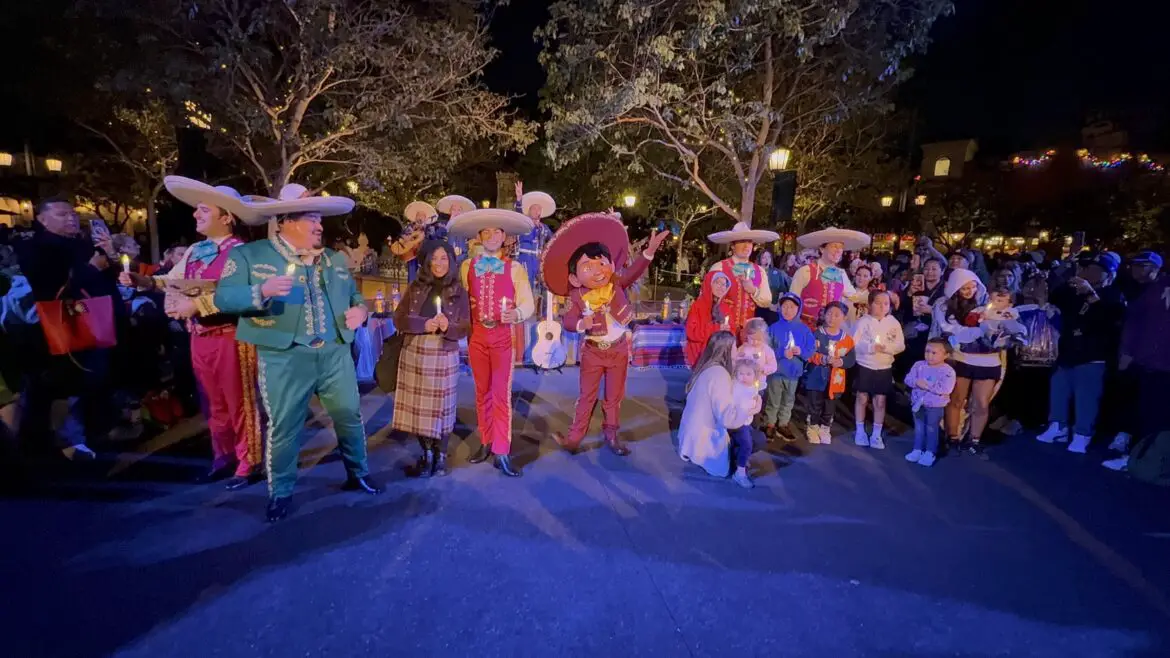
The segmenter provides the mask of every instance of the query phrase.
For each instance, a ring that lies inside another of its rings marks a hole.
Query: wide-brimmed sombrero
[[[563,224],[550,239],[541,257],[541,275],[548,289],[557,295],[564,296],[569,294],[571,287],[569,280],[570,257],[580,246],[593,242],[602,243],[609,250],[615,271],[620,271],[628,262],[630,245],[626,228],[619,216],[605,213],[587,213],[571,219]]]
[[[438,211],[447,215],[451,215],[453,211],[458,210],[465,212],[471,211],[476,209],[475,203],[466,197],[459,195],[449,195],[440,199],[435,205]]]
[[[745,222],[737,222],[731,230],[714,233],[708,236],[709,241],[716,244],[729,244],[742,241],[750,241],[754,243],[765,243],[779,240],[779,235],[772,231],[752,229]]]
[[[169,193],[181,202],[192,207],[202,204],[222,208],[242,221],[246,221],[245,215],[250,218],[254,219],[258,216],[246,204],[245,198],[233,188],[226,186],[211,186],[200,181],[180,176],[165,176],[164,184]]]
[[[414,222],[417,216],[421,213],[428,223],[436,218],[437,214],[435,207],[423,201],[414,201],[407,205],[403,212],[405,219],[409,222]]]
[[[521,214],[511,210],[489,208],[487,209],[477,209],[461,213],[448,221],[447,226],[448,234],[455,237],[466,238],[475,237],[479,231],[489,228],[498,228],[508,235],[525,235],[534,229],[533,221]]]
[[[871,236],[858,231],[831,227],[797,237],[797,241],[800,246],[808,248],[819,248],[826,244],[835,243],[843,243],[845,250],[853,251],[865,248],[871,244]]]
[[[521,199],[522,211],[526,216],[530,216],[530,208],[539,205],[542,219],[552,216],[556,211],[556,204],[554,199],[549,194],[539,191],[533,191],[524,194]]]
[[[275,217],[286,215],[317,213],[323,216],[335,216],[351,212],[356,204],[351,198],[336,196],[310,196],[307,188],[298,184],[287,184],[281,190],[278,199],[254,196],[244,199],[245,206],[258,215],[252,219],[241,217],[248,224],[261,224]]]

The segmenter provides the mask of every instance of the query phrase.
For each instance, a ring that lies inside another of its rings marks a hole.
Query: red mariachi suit
[[[734,264],[733,259],[729,258],[720,262],[721,271],[728,276],[731,282],[731,286],[724,300],[730,300],[731,310],[729,323],[731,332],[736,338],[738,345],[741,330],[745,323],[756,315],[757,305],[751,294],[746,291],[734,274]],[[754,286],[758,289],[764,282],[762,268],[751,262],[752,270],[751,279]]]
[[[651,261],[639,253],[621,273],[612,277],[613,295],[609,303],[601,308],[595,308],[591,324],[584,328],[585,338],[582,342],[580,368],[580,394],[576,405],[574,419],[565,442],[571,447],[579,446],[586,433],[599,395],[603,375],[605,380],[605,396],[602,404],[603,416],[602,430],[606,441],[615,442],[620,428],[620,405],[624,396],[630,355],[628,333],[624,333],[616,340],[604,341],[605,337],[611,333],[609,318],[625,329],[635,317],[625,289],[636,283],[647,271]],[[568,307],[562,319],[563,326],[567,331],[576,332],[585,309],[584,295],[591,291],[584,287],[573,287],[568,295]]]
[[[235,341],[237,317],[219,313],[204,297],[196,301],[202,315],[188,322],[191,338],[192,367],[203,393],[202,400],[210,431],[215,469],[236,462],[236,475],[246,477],[256,469],[262,457],[259,409],[256,397],[256,355],[254,346]],[[186,264],[184,279],[219,280],[228,261],[230,249],[244,242],[234,237],[229,237],[219,245],[219,253],[209,265],[191,258]]]
[[[468,345],[468,358],[476,388],[476,409],[482,445],[491,445],[492,454],[507,455],[510,451],[512,416],[511,397],[513,370],[513,326],[501,322],[501,299],[509,298],[509,309],[517,309],[517,291],[511,274],[513,262],[510,258],[501,258],[504,263],[504,273],[476,274],[475,266],[482,256],[477,256],[466,261],[466,286],[470,297],[471,333]]]
[[[802,302],[801,313],[801,319],[812,331],[816,330],[820,312],[829,304],[842,299],[844,295],[844,282],[826,282],[822,280],[822,269],[819,261],[813,261],[807,264],[809,271],[809,281],[800,293]]]

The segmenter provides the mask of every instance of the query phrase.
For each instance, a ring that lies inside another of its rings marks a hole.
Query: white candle
[[[592,308],[590,304],[586,299],[584,302],[587,311],[592,312]]]
[[[122,254],[120,258],[123,269],[124,272],[129,273],[130,271],[130,266],[131,258],[126,254]]]
[[[437,315],[442,315],[442,304],[440,296],[436,296],[435,301],[436,311]]]
[[[881,340],[881,335],[879,334],[875,334],[874,339],[874,344],[877,345],[881,345],[882,341]]]
[[[508,298],[506,297],[502,297],[501,300],[501,314],[505,313],[507,310]]]
[[[836,343],[835,341],[828,341],[828,352],[830,357],[835,357]]]
[[[286,268],[286,276],[293,276],[296,272],[297,267],[295,263],[289,262]]]
[[[793,334],[789,333],[788,339],[787,342],[787,349],[791,349],[795,346],[794,341]]]

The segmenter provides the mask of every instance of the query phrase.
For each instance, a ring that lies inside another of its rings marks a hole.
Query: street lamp
[[[4,152],[0,152],[0,165],[5,167],[13,165],[13,157],[10,153]]]
[[[888,208],[892,207],[894,201],[894,197],[889,195],[885,195],[880,198],[880,203],[883,208]]]
[[[481,207],[485,209],[490,208],[491,204],[491,200],[485,199],[481,201]]]
[[[632,208],[636,205],[637,201],[636,195],[632,194],[626,194],[623,198],[623,205],[627,208]]]
[[[768,167],[770,171],[775,172],[783,171],[788,169],[788,165],[791,155],[790,149],[781,147],[773,150],[769,156],[768,163]]]
[[[789,148],[778,147],[769,152],[767,164],[773,176],[771,212],[770,222],[773,228],[781,232],[785,224],[793,219],[797,181],[797,171],[789,168],[792,152]]]

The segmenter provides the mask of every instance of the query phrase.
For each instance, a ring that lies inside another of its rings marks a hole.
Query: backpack
[[[1170,430],[1142,438],[1132,449],[1128,463],[1127,470],[1132,477],[1141,481],[1157,485],[1170,487]]]

